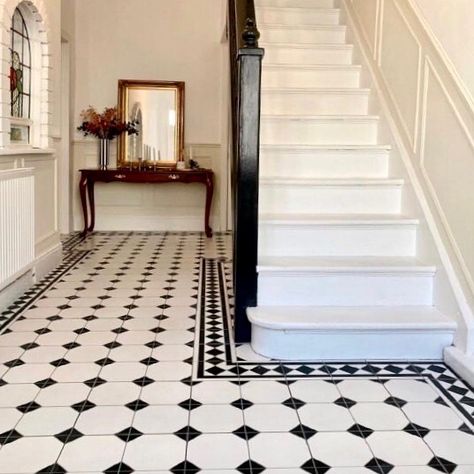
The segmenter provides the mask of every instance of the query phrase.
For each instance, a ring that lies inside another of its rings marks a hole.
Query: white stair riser
[[[302,152],[294,151],[276,151],[264,148],[260,152],[260,175],[269,177],[316,178],[349,178],[353,177],[376,178],[383,178],[388,176],[388,168],[389,156],[388,152],[339,151],[316,152],[306,151]]]
[[[437,360],[443,358],[443,349],[453,343],[453,331],[402,331],[398,330],[386,331],[341,331],[334,330],[325,332],[307,331],[290,331],[276,330],[252,325],[252,347],[255,352],[267,357],[286,360]]]
[[[302,119],[282,119],[262,118],[260,139],[262,144],[266,144],[285,145],[289,144],[312,145],[331,145],[335,144],[342,145],[374,145],[377,143],[378,121],[374,120],[363,120],[359,121],[349,120],[319,120],[300,118]]]
[[[328,92],[308,92],[304,93],[298,92],[263,92],[262,97],[262,111],[264,114],[289,115],[365,115],[368,113],[368,106],[369,94],[362,92],[360,93]]]
[[[431,274],[414,274],[410,272],[405,272],[386,274],[368,274],[364,272],[350,273],[296,272],[266,272],[260,271],[258,279],[258,306],[389,306],[432,305],[433,278]]]
[[[257,18],[259,23],[268,24],[299,26],[310,25],[335,25],[339,24],[339,19],[340,15],[338,10],[292,8],[286,9],[283,8],[257,7]]]
[[[265,49],[265,61],[271,64],[307,65],[327,65],[331,64],[342,65],[350,65],[352,62],[352,49],[348,48],[326,48],[322,47],[312,48],[298,48],[269,46],[263,46]]]
[[[261,213],[293,213],[312,214],[316,213],[335,214],[398,214],[401,209],[401,187],[393,186],[385,186],[381,187],[373,186],[307,186],[288,184],[260,184],[259,207]]]
[[[268,67],[264,64],[263,68],[262,83],[263,87],[289,87],[302,88],[306,87],[323,88],[345,88],[358,88],[360,83],[360,70],[357,68],[330,68],[330,67],[314,69],[294,68],[290,66],[274,68]]]
[[[273,27],[265,27],[265,25],[260,25],[261,37],[261,41],[265,43],[287,43],[289,42],[299,44],[345,44],[346,34],[345,30],[338,27],[330,28],[332,27],[321,28],[293,29]]]
[[[416,225],[353,225],[341,226],[319,225],[301,225],[261,223],[259,233],[260,256],[391,256],[414,256],[416,252]]]
[[[260,7],[262,6],[275,7],[291,7],[314,8],[334,8],[334,0],[257,0],[256,5]]]

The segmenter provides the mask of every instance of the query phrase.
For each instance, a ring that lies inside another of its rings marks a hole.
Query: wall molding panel
[[[474,192],[471,187],[474,174],[474,111],[472,99],[453,66],[417,9],[412,0],[379,0],[379,19],[367,16],[365,11],[357,7],[359,0],[340,0],[354,34],[361,46],[361,52],[379,98],[389,137],[404,166],[402,172],[406,174],[419,208],[419,212],[426,222],[427,236],[420,245],[424,245],[421,255],[431,255],[440,268],[439,293],[439,304],[457,318],[459,329],[456,338],[456,348],[467,356],[474,354],[474,249],[472,245],[474,230]],[[369,39],[375,28],[378,32],[376,55]],[[465,376],[473,377],[474,372]]]

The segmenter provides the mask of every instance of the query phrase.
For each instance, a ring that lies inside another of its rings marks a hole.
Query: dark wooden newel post
[[[250,325],[246,313],[247,307],[254,307],[257,303],[257,268],[258,246],[258,203],[259,181],[259,145],[260,123],[261,67],[264,50],[258,47],[259,34],[254,20],[248,18],[242,35],[243,45],[238,51],[237,56],[238,68],[238,108],[236,137],[238,158],[235,162],[234,211],[234,279],[235,301],[235,342],[250,342]]]

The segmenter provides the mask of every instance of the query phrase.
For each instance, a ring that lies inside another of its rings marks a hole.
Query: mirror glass
[[[127,81],[121,80],[119,84],[119,107],[122,119],[126,121],[132,121],[137,123],[138,134],[128,136],[124,134],[120,139],[119,160],[119,165],[128,166],[132,164],[141,162],[158,166],[166,166],[173,165],[178,161],[184,146],[183,124],[184,120],[184,83],[180,82],[145,81]]]

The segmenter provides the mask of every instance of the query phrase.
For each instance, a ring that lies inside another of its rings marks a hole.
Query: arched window
[[[11,115],[14,118],[19,118],[30,119],[31,80],[31,49],[30,40],[27,27],[23,16],[19,8],[16,8],[12,19],[11,34],[11,54],[10,77]]]
[[[10,139],[12,144],[18,144],[25,145],[30,144],[31,138],[31,83],[32,79],[31,48],[30,37],[24,16],[17,6],[12,17],[11,30],[10,53],[10,110],[11,120]]]

